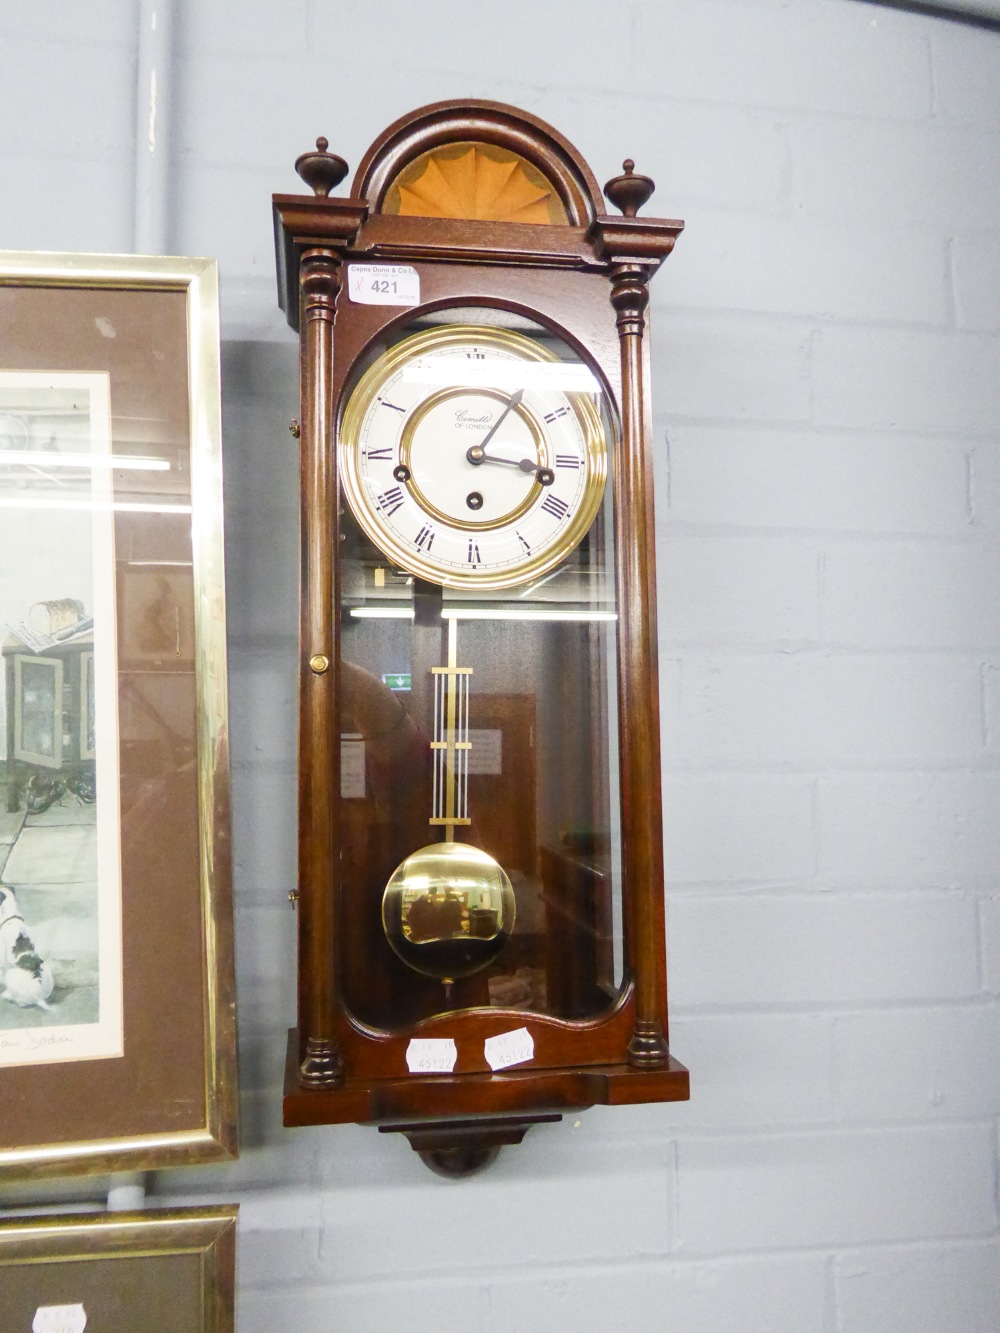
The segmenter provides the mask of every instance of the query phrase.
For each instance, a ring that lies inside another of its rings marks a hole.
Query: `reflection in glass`
[[[442,980],[448,988],[457,977],[468,976],[489,965],[502,950],[514,926],[515,900],[510,879],[494,858],[481,849],[449,840],[425,846],[407,857],[391,876],[383,897],[382,914],[386,938],[402,961],[419,972]]]

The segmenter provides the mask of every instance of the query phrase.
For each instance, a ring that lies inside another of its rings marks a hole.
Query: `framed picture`
[[[133,1333],[140,1329],[155,1329],[159,1333],[231,1333],[234,1327],[236,1206],[121,1213],[63,1214],[0,1223],[0,1327],[13,1333]]]
[[[193,1164],[235,1155],[237,1145],[234,996],[221,474],[217,271],[211,260],[0,253],[0,1105],[0,1178]]]

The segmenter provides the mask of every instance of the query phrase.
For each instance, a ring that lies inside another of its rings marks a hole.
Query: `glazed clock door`
[[[613,500],[607,464],[617,429],[601,383],[584,358],[537,323],[493,310],[456,310],[430,327],[405,328],[376,353],[346,395],[338,437],[344,500],[341,516],[342,829],[347,830],[341,880],[342,970],[347,1008],[360,1023],[389,1031],[453,1009],[494,1007],[568,1018],[596,1017],[614,1004],[624,978],[619,814]]]

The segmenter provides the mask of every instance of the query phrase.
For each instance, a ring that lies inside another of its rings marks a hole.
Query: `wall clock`
[[[534,1124],[592,1105],[686,1099],[689,1076],[668,1051],[646,306],[649,280],[672,248],[682,223],[636,216],[654,187],[629,161],[604,191],[621,216],[608,214],[589,167],[567,141],[537,118],[498,103],[471,100],[424,107],[390,126],[366,153],[347,197],[331,196],[348,171],[323,138],[295,164],[313,194],[273,197],[280,301],[300,339],[301,579],[299,778],[299,1020],[289,1036],[284,1105],[286,1125],[361,1122],[404,1133],[429,1166],[446,1175],[477,1170]]]

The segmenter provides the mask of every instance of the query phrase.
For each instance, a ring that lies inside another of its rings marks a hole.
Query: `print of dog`
[[[6,885],[0,885],[0,988],[0,999],[6,999],[23,1008],[34,1006],[44,1009],[51,1008],[47,1001],[54,987],[54,979],[49,964],[41,958],[20,912],[13,889]]]

